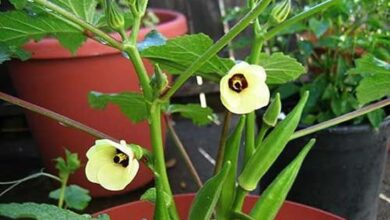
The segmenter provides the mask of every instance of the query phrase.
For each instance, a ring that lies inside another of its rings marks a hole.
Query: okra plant
[[[155,187],[144,196],[154,203],[154,219],[163,220],[175,220],[179,219],[168,178],[165,162],[161,123],[162,113],[181,113],[198,124],[206,124],[215,121],[215,116],[210,109],[195,104],[181,105],[173,104],[168,101],[190,77],[197,75],[219,84],[221,101],[229,112],[239,115],[240,119],[230,135],[222,136],[224,140],[219,148],[220,155],[215,170],[215,176],[209,179],[197,193],[189,214],[190,220],[222,219],[274,219],[297,175],[303,160],[315,143],[314,139],[309,141],[298,156],[288,165],[265,191],[249,213],[243,213],[242,208],[245,197],[253,190],[290,140],[342,122],[390,104],[389,98],[335,119],[301,131],[296,131],[303,110],[310,94],[303,91],[300,100],[293,110],[282,120],[278,120],[281,110],[280,94],[271,97],[270,87],[296,80],[306,69],[295,59],[282,53],[267,54],[261,49],[264,43],[298,22],[324,10],[330,10],[339,0],[327,0],[304,9],[295,16],[290,16],[291,1],[247,0],[246,13],[225,35],[215,42],[205,34],[193,34],[167,39],[156,30],[152,30],[142,42],[137,42],[137,37],[147,11],[148,0],[122,0],[119,4],[113,0],[10,0],[16,10],[0,13],[0,41],[4,60],[14,57],[26,59],[29,54],[21,48],[29,40],[39,40],[45,36],[56,37],[64,47],[74,53],[88,37],[118,50],[134,65],[141,88],[139,93],[124,92],[117,94],[106,94],[91,90],[89,101],[92,107],[103,108],[109,103],[118,105],[130,119],[137,122],[145,120],[149,123],[151,141],[153,150],[150,152],[135,144],[105,139],[98,140],[87,152],[86,175],[89,180],[109,190],[123,190],[137,174],[140,162],[145,162],[155,175]],[[227,59],[218,55],[235,37],[247,28],[253,29],[254,36],[250,53],[245,61]],[[255,132],[255,109],[266,108],[261,120],[263,121],[258,133]],[[150,78],[141,58],[146,58],[154,63],[154,74]],[[239,150],[244,147],[244,167],[238,170]],[[265,10],[272,11],[268,21],[264,23],[258,18]],[[177,74],[175,82],[168,83],[166,74]],[[122,38],[116,39],[111,36],[112,32],[118,32]],[[137,108],[127,109],[128,103],[137,103]],[[11,204],[22,210],[26,205]],[[12,205],[2,204],[0,209]],[[79,216],[80,220],[90,217]],[[12,101],[2,96],[4,100]],[[389,91],[376,91],[382,93]]]

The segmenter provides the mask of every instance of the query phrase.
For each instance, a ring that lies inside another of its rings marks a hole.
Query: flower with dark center
[[[85,171],[88,180],[94,183],[98,183],[103,187],[109,190],[115,191],[124,189],[134,178],[138,171],[139,167],[139,162],[135,158],[132,149],[127,145],[125,141],[118,143],[105,139],[101,140],[97,140],[94,145],[88,150],[87,155],[88,160]]]
[[[265,82],[266,80],[266,74],[264,68],[258,65],[251,65],[245,62],[241,62],[232,67],[232,69],[220,80],[220,90],[221,100],[225,107],[230,111],[237,114],[244,114],[249,113],[255,110],[265,106],[269,104],[270,93],[268,87]]]

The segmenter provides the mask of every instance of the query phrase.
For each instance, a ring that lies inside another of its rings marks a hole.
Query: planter
[[[318,209],[292,202],[284,202],[284,204],[275,220],[335,220],[343,220],[343,218],[334,215],[323,211]],[[154,207],[151,203],[143,201],[137,201],[108,209],[100,212],[95,215],[104,213],[108,214],[112,220],[153,220],[153,211]],[[188,219],[188,215],[191,204],[194,198],[195,194],[184,194],[180,195],[176,195],[175,200],[180,217],[180,219]],[[257,196],[248,196],[244,203],[244,210],[247,214],[254,205],[258,198]]]
[[[138,81],[132,65],[116,50],[89,39],[85,43],[74,57],[54,39],[45,39],[37,43],[31,42],[24,47],[32,53],[32,59],[26,62],[12,62],[9,67],[9,71],[18,94],[21,98],[54,111],[81,122],[96,129],[104,132],[118,139],[124,139],[131,143],[135,143],[150,149],[149,132],[147,122],[133,124],[121,113],[118,107],[111,105],[104,110],[94,110],[89,107],[87,99],[88,93],[92,90],[107,93],[113,93],[125,91],[139,91]],[[78,153],[83,165],[79,171],[73,175],[70,182],[89,189],[93,197],[113,195],[135,189],[146,184],[153,178],[152,174],[143,164],[136,178],[124,191],[116,192],[108,192],[98,185],[88,182],[84,174],[84,166],[86,162],[85,154],[88,148],[94,144],[94,138],[82,132],[62,126],[56,122],[34,113],[26,112],[29,125],[39,148],[47,170],[56,174],[53,159],[64,154],[64,148]],[[161,22],[156,28],[169,38],[187,33],[186,18],[181,14],[166,10],[154,10]],[[143,39],[150,29],[141,29],[139,39]],[[152,72],[152,66],[146,61],[148,71]],[[119,39],[119,35],[112,35]]]
[[[289,143],[285,150],[274,165],[263,179],[261,185],[262,188],[268,185],[282,168],[297,155],[299,151],[310,138],[317,138],[317,142],[306,158],[295,182],[288,196],[289,200],[298,202],[329,211],[336,214],[351,220],[373,220],[377,218],[377,211],[379,191],[384,171],[387,154],[387,144],[390,137],[390,120],[385,120],[378,132],[367,125],[357,126],[347,126],[331,128],[306,137],[295,140]]]

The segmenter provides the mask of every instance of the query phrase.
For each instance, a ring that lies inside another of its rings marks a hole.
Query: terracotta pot
[[[343,218],[339,217],[327,212],[314,208],[296,203],[292,202],[286,201],[282,207],[278,215],[277,214],[276,220],[343,220]],[[119,206],[118,206],[96,213],[96,215],[105,213],[109,215],[112,220],[149,220],[153,219],[153,211],[154,207],[151,203],[143,201],[138,201],[136,202],[129,203]],[[185,194],[181,195],[176,195],[175,200],[180,217],[180,219],[188,219],[188,215],[191,204],[194,198],[195,194]],[[248,196],[244,203],[244,212],[248,213],[254,205],[258,198],[257,196]]]
[[[110,135],[118,139],[123,139],[130,143],[135,143],[150,149],[149,130],[146,122],[135,124],[131,122],[122,114],[117,106],[110,105],[104,110],[94,110],[89,107],[87,99],[88,93],[92,90],[107,93],[114,93],[126,91],[140,91],[134,68],[130,62],[122,56],[120,52],[90,39],[87,40],[74,57],[54,39],[45,39],[37,43],[32,41],[24,47],[32,53],[32,58],[26,62],[12,62],[9,67],[9,71],[18,94],[21,98],[69,117]],[[91,194],[96,197],[117,194],[138,188],[152,180],[152,174],[145,166],[141,166],[140,170],[136,178],[124,191],[116,192],[106,191],[98,185],[88,182],[84,174],[84,168],[86,161],[85,154],[88,148],[94,144],[95,138],[76,130],[67,128],[54,121],[33,113],[26,112],[29,125],[39,148],[44,162],[49,172],[55,172],[53,159],[64,154],[64,147],[79,154],[83,167],[71,177],[70,182],[77,184],[90,190]],[[154,10],[161,22],[156,28],[168,38],[185,34],[187,30],[186,19],[182,14],[167,10]],[[139,40],[143,39],[150,29],[141,29],[139,36]],[[152,72],[152,66],[146,61],[148,71]],[[112,35],[119,39],[119,35]],[[162,124],[165,130],[165,123]]]

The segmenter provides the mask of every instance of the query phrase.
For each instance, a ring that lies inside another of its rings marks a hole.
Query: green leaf
[[[51,0],[51,1],[59,6],[64,9],[70,12],[80,18],[88,22],[89,23],[93,23],[95,20],[95,14],[96,8],[98,1],[96,0]]]
[[[139,122],[148,118],[148,114],[145,100],[142,94],[126,92],[122,93],[108,93],[106,94],[93,91],[89,93],[88,99],[91,107],[97,109],[102,109],[106,108],[109,103],[112,103],[118,106],[123,113],[133,122]]]
[[[302,164],[304,159],[314,144],[316,139],[311,139],[309,143],[304,147],[296,158],[283,170],[265,191],[263,192],[261,197],[256,203],[250,214],[250,216],[254,219],[269,220],[273,220],[277,214],[285,199],[294,182]]]
[[[137,47],[139,51],[142,51],[149,48],[153,46],[161,46],[165,44],[167,40],[161,33],[156,30],[152,30],[152,31],[148,33],[145,37],[145,39],[137,44]]]
[[[6,61],[11,60],[11,56],[7,47],[3,46],[0,46],[0,64],[1,64]]]
[[[315,18],[311,18],[310,20],[309,18],[309,26],[312,31],[313,31],[317,38],[322,36],[328,29],[329,28],[329,24],[326,20],[322,21],[320,21]]]
[[[80,166],[80,161],[78,158],[78,157],[77,153],[72,153],[66,149],[65,150],[65,159],[61,157],[59,157],[55,159],[56,163],[56,168],[59,170],[60,176],[64,175],[68,175],[74,173]]]
[[[295,59],[282,53],[278,52],[279,53],[274,53],[270,55],[263,53],[260,56],[260,61],[259,65],[261,65],[265,70],[267,74],[267,84],[282,84],[297,79],[301,74],[305,73],[305,68]]]
[[[15,8],[19,10],[24,8],[28,1],[26,0],[9,0],[10,3],[14,5]]]
[[[194,35],[187,35],[168,40],[165,45],[150,47],[141,52],[142,56],[151,60],[154,62],[159,63],[162,68],[168,70],[172,74],[180,74],[198,58],[210,47],[213,45],[213,40],[204,34],[198,34]],[[230,68],[234,65],[233,61],[229,59],[221,58],[217,56],[213,56],[207,60],[207,62],[198,70],[197,74],[212,80],[218,80],[227,73]]]
[[[231,162],[227,161],[219,173],[213,177],[208,180],[204,185],[198,192],[193,202],[190,210],[189,219],[192,220],[209,220],[211,216],[215,206],[221,193],[222,187],[226,179],[228,173],[231,167]]]
[[[68,208],[79,210],[83,210],[87,207],[89,202],[91,201],[91,197],[89,195],[89,191],[76,185],[70,185],[66,187],[64,200]],[[53,199],[59,199],[61,189],[58,189],[51,192],[50,191],[49,197]]]
[[[40,41],[44,37],[51,36],[57,38],[61,44],[63,46],[68,49],[73,53],[79,48],[86,38],[83,34],[81,29],[76,28],[65,22],[53,16],[42,14],[31,16],[21,11],[0,12],[0,43],[16,47],[20,47],[30,40]]]
[[[155,203],[156,201],[156,189],[155,187],[151,187],[153,188],[149,188],[141,197],[140,200],[149,201],[147,202]],[[164,197],[165,197],[164,201],[166,201],[166,205],[167,207],[171,205],[170,201],[171,201],[170,197],[165,191],[164,193]]]
[[[213,122],[215,123],[218,122],[218,118],[216,114],[214,114],[212,109],[208,107],[202,107],[198,104],[170,104],[167,109],[167,113],[171,114],[174,113],[179,113],[184,117],[192,120],[193,123],[199,126],[205,125],[209,124]]]
[[[378,109],[374,111],[368,113],[367,116],[371,125],[375,128],[379,128],[380,125],[383,121],[386,115],[384,109]]]
[[[363,78],[360,83],[356,90],[357,91],[356,95],[359,102],[362,105],[382,98],[382,97],[390,95],[390,64],[384,61],[377,59],[370,55],[368,55],[356,60],[356,68],[352,69],[349,73],[355,73],[362,74]]]
[[[0,216],[3,216],[14,219],[23,218],[32,218],[38,220],[70,220],[68,219],[75,220],[91,220],[96,219],[88,215],[80,215],[71,211],[62,209],[56,206],[47,204],[27,203],[11,203],[7,204],[0,204]],[[103,217],[98,217],[97,219],[110,219],[105,216]]]
[[[17,58],[23,61],[24,61],[30,58],[31,54],[21,48],[17,48],[17,47],[11,45],[7,45],[3,43],[0,43],[0,64],[12,58]]]

